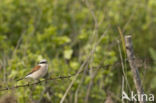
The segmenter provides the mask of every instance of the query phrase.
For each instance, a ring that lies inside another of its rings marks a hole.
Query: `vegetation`
[[[124,48],[124,35],[131,34],[133,38],[133,42],[136,58],[136,62],[138,65],[141,78],[145,93],[151,93],[156,95],[156,47],[155,43],[156,35],[155,36],[156,28],[156,4],[156,0],[98,0],[0,0],[0,89],[13,86],[26,84],[33,81],[24,80],[17,82],[16,80],[22,78],[42,59],[47,59],[49,65],[48,78],[53,78],[61,76],[67,76],[77,72],[82,67],[83,72],[80,73],[74,82],[67,95],[63,103],[121,103],[122,99],[121,98],[123,85],[124,83],[124,91],[129,92],[132,90],[136,92],[131,72]],[[68,79],[52,80],[35,85],[8,90],[0,91],[0,103],[4,103],[8,100],[13,101],[9,103],[35,103],[59,103],[64,95],[69,85],[74,78],[74,76]],[[122,67],[122,63],[124,64],[124,68]]]

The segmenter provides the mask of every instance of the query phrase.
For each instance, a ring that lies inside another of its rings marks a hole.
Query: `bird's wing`
[[[36,65],[28,75],[33,73],[39,70],[41,66],[37,65],[37,67]]]

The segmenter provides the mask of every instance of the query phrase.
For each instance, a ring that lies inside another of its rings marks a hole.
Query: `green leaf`
[[[70,59],[72,55],[73,51],[72,49],[68,49],[64,51],[64,58],[66,59]]]

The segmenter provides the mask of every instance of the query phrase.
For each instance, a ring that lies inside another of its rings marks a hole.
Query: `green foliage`
[[[152,92],[156,91],[155,84],[155,72],[156,66],[153,62],[156,58],[155,47],[156,18],[156,1],[154,0],[100,0],[46,0],[1,0],[0,3],[0,88],[4,88],[8,86],[13,86],[30,82],[36,82],[34,81],[29,81],[25,80],[16,82],[16,80],[24,77],[31,69],[35,65],[42,59],[45,58],[48,60],[49,68],[48,73],[49,71],[48,77],[57,77],[61,75],[67,75],[75,73],[81,66],[83,62],[87,59],[95,45],[96,47],[94,52],[89,60],[87,65],[83,69],[87,68],[86,73],[81,73],[78,77],[67,96],[64,103],[73,103],[77,99],[77,103],[84,103],[90,83],[92,82],[92,84],[89,95],[88,103],[103,103],[110,94],[114,95],[116,96],[111,98],[116,102],[122,102],[119,101],[121,94],[122,74],[123,76],[116,40],[120,38],[117,26],[119,26],[123,32],[123,34],[132,34],[136,56],[140,58],[145,58],[149,56],[151,62],[148,67],[146,77],[144,80],[145,90],[148,90],[149,87]],[[35,101],[40,101],[46,103],[52,103],[50,102],[59,103],[72,79],[73,78],[65,80],[51,81],[32,86],[20,88],[13,90],[14,94],[17,98],[17,103],[32,103]],[[126,75],[127,75],[129,84],[134,91],[135,89],[131,76],[129,67],[126,62],[124,62]],[[4,91],[0,93],[0,98],[8,92]],[[105,31],[107,31],[105,36],[101,38]],[[97,46],[96,44],[100,40],[101,40]],[[12,90],[11,90],[7,93],[12,93]],[[92,76],[95,72],[95,77]],[[122,54],[124,58],[126,56]],[[142,68],[140,71],[144,71]],[[96,71],[99,67],[100,69]],[[76,95],[76,90],[78,94]]]

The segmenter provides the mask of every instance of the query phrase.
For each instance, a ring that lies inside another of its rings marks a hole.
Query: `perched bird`
[[[16,81],[18,81],[23,79],[30,78],[36,80],[40,78],[45,76],[47,73],[48,69],[48,65],[47,60],[44,59],[40,61],[38,65],[33,68],[32,71],[23,78]]]

